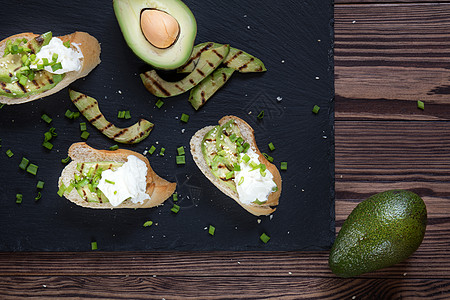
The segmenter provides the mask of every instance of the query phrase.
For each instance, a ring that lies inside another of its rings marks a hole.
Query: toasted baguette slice
[[[63,184],[68,187],[75,174],[80,174],[76,167],[78,162],[90,162],[105,161],[126,162],[129,155],[134,155],[146,163],[147,167],[147,186],[146,193],[152,198],[145,200],[143,204],[138,203],[134,203],[130,200],[126,200],[118,206],[114,207],[109,202],[105,203],[97,203],[89,202],[81,198],[75,188],[68,194],[63,194],[67,199],[80,206],[90,208],[104,209],[121,208],[148,208],[160,205],[169,197],[174,193],[176,187],[176,183],[171,183],[160,177],[154,172],[150,166],[149,161],[142,155],[133,151],[122,149],[113,151],[105,150],[97,150],[89,146],[83,142],[71,144],[68,153],[72,160],[63,170],[59,179],[58,188]]]
[[[55,87],[41,93],[21,98],[12,98],[4,96],[0,96],[0,103],[7,104],[19,104],[28,102],[42,98],[53,94],[63,89],[73,82],[80,78],[84,77],[90,73],[100,62],[100,44],[96,38],[84,32],[75,32],[68,35],[58,37],[64,42],[69,41],[78,45],[84,57],[82,59],[82,66],[80,70],[66,73],[62,81],[58,83]],[[39,35],[29,32],[25,33],[17,34],[0,41],[0,56],[3,56],[7,40],[15,40],[19,38],[25,38],[29,41]],[[77,49],[72,45],[70,46],[77,51]]]
[[[213,174],[209,166],[205,160],[202,151],[202,144],[204,136],[215,127],[213,126],[208,126],[198,130],[190,140],[190,150],[194,160],[198,167],[207,178],[220,190],[225,194],[233,199],[245,209],[252,214],[257,216],[264,215],[268,215],[272,213],[277,209],[273,207],[278,205],[282,185],[281,182],[281,176],[276,166],[270,163],[259,150],[257,146],[253,130],[248,123],[238,117],[232,116],[225,116],[217,122],[222,126],[233,118],[246,142],[250,143],[250,148],[258,154],[260,162],[266,165],[268,171],[272,173],[274,182],[277,184],[278,190],[270,194],[267,202],[261,205],[255,204],[247,204],[243,203],[239,200],[239,196],[237,192],[231,189]]]

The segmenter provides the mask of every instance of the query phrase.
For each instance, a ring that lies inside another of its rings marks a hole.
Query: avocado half
[[[194,16],[188,7],[181,0],[113,0],[114,11],[123,35],[128,45],[139,58],[158,69],[173,70],[183,65],[189,58],[192,52],[197,31],[197,24]],[[178,22],[179,30],[178,36],[170,46],[166,48],[158,48],[148,41],[143,32],[141,26],[141,17],[145,10],[157,10],[166,13],[171,16]]]

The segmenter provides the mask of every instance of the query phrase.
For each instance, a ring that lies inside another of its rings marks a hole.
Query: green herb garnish
[[[180,208],[180,206],[179,206],[175,204],[174,204],[172,208],[171,209],[172,212],[177,213],[179,212]]]
[[[210,235],[214,236],[215,232],[215,227],[211,225],[209,225],[209,227],[208,231]]]
[[[19,168],[23,170],[27,170],[26,169],[29,163],[29,160],[27,158],[23,157],[21,163],[19,164]]]
[[[313,109],[312,110],[313,113],[316,114],[319,112],[320,108],[318,105],[314,105]]]
[[[180,120],[185,123],[187,123],[189,119],[189,115],[182,113]]]
[[[264,233],[260,236],[260,240],[265,243],[267,243],[270,239],[270,237]]]
[[[146,221],[143,225],[143,227],[149,227],[153,225],[153,221]]]

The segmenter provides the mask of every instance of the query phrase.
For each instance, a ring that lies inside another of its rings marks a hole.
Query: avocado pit
[[[141,29],[147,41],[154,46],[161,49],[165,49],[168,48],[174,44],[178,38],[180,31],[180,27],[178,21],[171,15],[163,11],[156,9],[146,9],[141,12],[140,23]]]

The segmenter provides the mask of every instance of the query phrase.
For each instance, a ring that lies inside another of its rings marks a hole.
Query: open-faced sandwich
[[[219,125],[204,127],[195,133],[190,142],[191,151],[194,161],[205,176],[218,188],[228,196],[232,198],[251,214],[256,215],[268,215],[275,211],[281,192],[281,177],[277,168],[267,160],[259,150],[256,143],[253,129],[243,120],[234,116],[226,116],[219,120]]]
[[[69,200],[78,205],[89,208],[148,208],[160,205],[175,192],[176,183],[171,183],[160,177],[153,171],[147,159],[142,155],[133,151],[122,149],[112,151],[106,150],[97,150],[82,142],[72,144],[68,151],[72,160],[63,170],[59,179],[59,196],[63,195]]]
[[[95,68],[100,62],[100,45],[96,38],[84,32],[75,32],[71,34],[59,37],[53,37],[51,31],[43,34],[23,33],[12,36],[0,41],[0,103],[9,104],[19,104],[35,100],[56,93],[78,79],[85,76]]]

